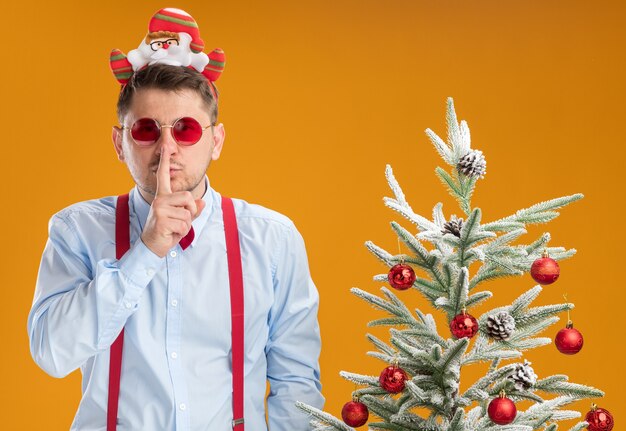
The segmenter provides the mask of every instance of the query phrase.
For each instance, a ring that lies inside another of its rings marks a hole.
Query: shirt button
[[[155,272],[154,269],[150,268],[146,270],[147,275],[149,276],[153,276]]]
[[[178,301],[175,299],[174,298],[171,302],[171,304],[174,308],[175,307],[178,305]]]
[[[173,359],[177,359],[177,355],[178,356],[176,352],[172,352],[171,355],[171,356]]]
[[[132,303],[128,301],[127,300],[124,304],[127,309],[133,308],[132,307]]]
[[[177,256],[177,252],[175,251],[171,251],[170,254],[170,256],[174,258],[175,257]]]
[[[186,404],[182,403],[179,406],[180,410],[184,411],[185,409],[186,411]]]

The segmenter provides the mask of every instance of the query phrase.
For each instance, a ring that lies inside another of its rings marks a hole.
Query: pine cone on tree
[[[457,165],[457,170],[467,176],[478,177],[483,178],[486,173],[486,161],[481,150],[471,150],[462,157],[459,161]]]
[[[495,315],[488,316],[487,321],[487,331],[489,335],[493,338],[497,340],[505,340],[509,338],[512,333],[515,329],[515,321],[513,317],[506,311],[502,311]]]
[[[442,232],[443,234],[450,233],[460,238],[460,233],[463,223],[463,218],[459,218],[458,219],[456,215],[452,215],[450,221],[446,222],[443,227]]]
[[[509,377],[514,383],[516,389],[520,390],[524,389],[527,390],[534,386],[537,380],[537,376],[531,366],[531,362],[525,360],[523,364],[521,363],[517,364],[515,370]]]

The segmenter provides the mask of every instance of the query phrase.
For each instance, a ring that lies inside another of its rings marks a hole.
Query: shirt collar
[[[213,205],[216,193],[210,186],[209,178],[205,175],[205,181],[206,189],[202,198],[205,202],[205,207],[199,217],[193,220],[192,224],[195,234],[194,241],[190,244],[191,248],[195,245],[213,210]],[[143,198],[136,185],[130,192],[130,203],[131,217],[134,215],[138,220],[141,232],[143,231],[150,209],[150,204]]]

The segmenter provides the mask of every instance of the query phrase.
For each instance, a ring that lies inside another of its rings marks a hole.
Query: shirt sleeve
[[[293,224],[286,232],[279,250],[274,279],[275,296],[269,319],[269,339],[266,349],[268,379],[270,383],[270,392],[268,398],[269,431],[288,431],[309,429],[310,417],[295,406],[297,400],[322,409],[325,400],[321,393],[319,358],[321,346],[320,333],[317,317],[319,295],[310,275],[304,241]]]
[[[139,238],[120,260],[114,258],[99,260],[93,267],[86,258],[88,245],[80,242],[71,221],[56,215],[49,222],[49,236],[41,260],[32,307],[29,313],[27,327],[32,357],[43,370],[54,377],[63,377],[79,367],[91,357],[102,351],[107,350],[119,334],[128,319],[136,310],[139,299],[148,284],[163,264],[164,259],[160,258],[146,247]]]

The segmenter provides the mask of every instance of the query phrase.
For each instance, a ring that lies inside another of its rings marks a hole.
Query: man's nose
[[[164,49],[168,49],[169,47],[169,43],[166,42],[162,44],[162,48]]]
[[[161,152],[168,151],[170,155],[175,154],[178,149],[178,145],[173,136],[171,127],[163,127],[161,130],[161,134],[158,142],[161,148]]]

